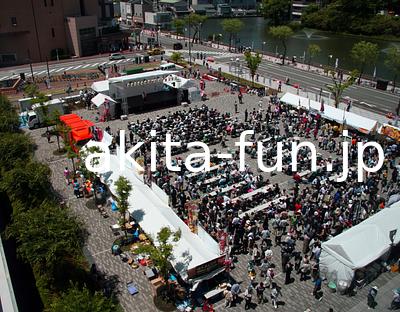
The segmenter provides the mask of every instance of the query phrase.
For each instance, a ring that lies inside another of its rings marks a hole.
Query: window
[[[55,35],[55,31],[54,28],[51,29],[52,36],[54,39]]]
[[[11,17],[11,20],[12,26],[17,26],[17,21],[16,17]]]
[[[47,7],[47,0],[44,0],[44,6]]]
[[[11,63],[16,62],[16,54],[2,54],[4,55],[0,55],[0,63]]]

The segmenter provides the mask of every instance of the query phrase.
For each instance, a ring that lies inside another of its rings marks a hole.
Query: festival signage
[[[389,137],[397,141],[400,141],[400,129],[389,125],[384,125],[383,127],[382,125],[381,131],[380,129],[381,134]]]

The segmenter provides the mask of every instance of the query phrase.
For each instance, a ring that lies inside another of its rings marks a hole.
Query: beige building
[[[38,62],[70,56],[83,56],[97,53],[97,38],[99,34],[99,22],[106,17],[113,18],[113,16],[103,16],[106,14],[110,15],[109,1],[103,0],[16,0],[7,2],[7,5],[3,5],[0,11],[0,66],[5,66],[33,62]]]

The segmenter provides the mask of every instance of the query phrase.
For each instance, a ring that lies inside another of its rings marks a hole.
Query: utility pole
[[[47,74],[47,75],[50,80],[50,75],[49,68],[48,59],[46,55],[46,60]]]
[[[190,24],[191,20],[190,14],[189,12],[188,21],[188,34],[189,50],[189,64],[191,67],[191,40],[190,42],[191,36],[191,22]]]
[[[32,63],[30,60],[30,67],[33,84],[35,82],[34,77]]]

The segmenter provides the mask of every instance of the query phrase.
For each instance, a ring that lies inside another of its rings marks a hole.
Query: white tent
[[[364,221],[322,244],[322,250],[320,260],[320,270],[328,275],[335,275],[338,281],[345,281],[349,286],[353,278],[355,270],[363,268],[386,254],[391,249],[391,241],[389,235],[390,231],[397,230],[397,234],[394,238],[394,244],[400,243],[400,202],[392,205],[391,208],[386,208]]]
[[[91,99],[91,103],[92,103],[96,106],[99,111],[100,115],[103,116],[107,115],[113,117],[115,117],[115,105],[116,101],[109,96],[102,93],[99,93]],[[107,105],[103,105],[106,104],[107,102]]]
[[[201,232],[201,235],[197,235],[191,232],[189,228],[175,213],[153,190],[143,183],[142,178],[128,161],[125,161],[124,169],[121,171],[119,167],[119,157],[111,154],[110,171],[101,175],[102,181],[109,186],[110,191],[114,194],[116,193],[115,184],[119,176],[123,175],[128,179],[132,186],[132,192],[129,198],[129,212],[137,221],[143,230],[154,239],[155,244],[157,244],[156,235],[161,228],[166,226],[175,231],[180,229],[182,234],[173,251],[173,259],[171,259],[171,264],[184,280],[190,281],[188,271],[202,265],[206,265],[221,258],[218,243],[211,238],[208,233]],[[213,272],[222,271],[220,267]]]
[[[322,117],[336,122],[341,124],[345,124],[363,133],[368,133],[375,131],[377,126],[377,121],[358,115],[354,113],[339,109],[329,105],[324,105],[324,112],[320,111],[321,107],[321,103],[308,98],[299,96],[291,93],[285,93],[280,100],[285,103],[293,106],[297,108],[301,107],[302,108],[308,110],[313,110],[318,112]]]
[[[110,96],[100,93],[99,93],[91,99],[91,101],[97,108],[104,104],[106,101],[115,103],[117,102],[110,97]]]

